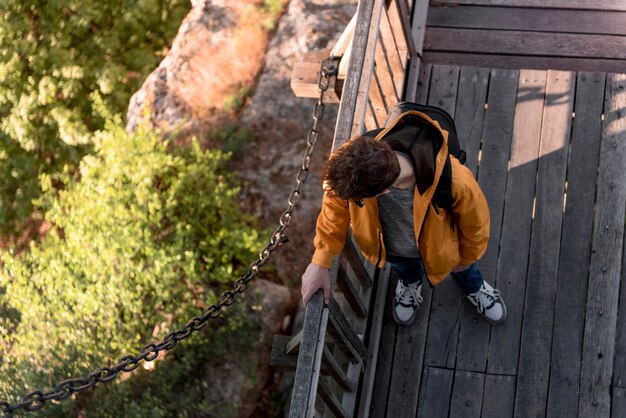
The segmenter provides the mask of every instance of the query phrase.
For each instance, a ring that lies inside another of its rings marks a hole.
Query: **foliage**
[[[95,113],[93,107],[93,93],[98,93],[112,113],[120,114],[125,111],[131,94],[138,89],[146,75],[155,68],[189,8],[189,0],[112,0],[106,1],[84,0],[51,1],[35,0],[3,0],[0,18],[0,233],[6,233],[16,226],[15,221],[32,213],[32,199],[39,195],[38,174],[49,173],[53,182],[65,166],[74,167],[83,155],[92,149],[91,134],[104,126],[104,120]]]
[[[158,138],[158,134],[144,131],[128,135],[117,121],[95,135],[95,154],[83,158],[78,171],[78,183],[68,171],[60,176],[61,191],[53,190],[51,176],[42,175],[41,182],[44,194],[39,203],[46,211],[46,219],[55,226],[40,244],[31,244],[30,251],[18,255],[3,253],[0,271],[0,399],[12,399],[32,389],[48,387],[71,376],[81,376],[100,366],[115,363],[122,354],[135,353],[146,343],[163,337],[167,331],[179,327],[217,299],[217,295],[236,278],[253,258],[262,241],[250,218],[240,213],[237,201],[239,191],[225,167],[226,156],[218,151],[202,151],[197,143],[170,151]],[[228,333],[235,329],[243,330],[242,342],[252,325],[234,314],[222,331],[209,331],[194,341],[183,357],[182,367],[167,367],[161,371],[159,381],[171,386],[179,382],[189,385],[202,378],[200,358],[210,350],[227,350],[212,341],[221,333]],[[48,410],[65,417],[72,403],[66,402]],[[165,415],[149,414],[143,416],[165,416],[173,402],[157,406]],[[115,389],[117,396],[131,396],[133,390]],[[146,397],[155,390],[147,388]]]

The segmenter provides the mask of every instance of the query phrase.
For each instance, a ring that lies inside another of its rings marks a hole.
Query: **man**
[[[333,152],[326,167],[324,196],[321,211],[318,218],[314,243],[316,249],[311,262],[302,277],[302,296],[305,304],[318,289],[323,289],[326,303],[330,297],[329,268],[333,258],[342,250],[349,225],[365,258],[379,267],[389,262],[399,278],[395,291],[393,314],[397,323],[404,325],[412,323],[422,299],[421,290],[425,280],[434,286],[450,274],[466,297],[489,322],[497,325],[506,319],[506,308],[499,291],[484,281],[475,263],[485,252],[489,237],[489,212],[486,200],[472,173],[455,158],[450,155],[452,204],[449,211],[435,204],[434,195],[448,156],[448,133],[434,120],[424,113],[413,111],[410,115],[418,121],[407,126],[401,126],[402,122],[393,123],[373,138],[364,136],[349,141]],[[404,141],[393,141],[393,131],[404,137]]]

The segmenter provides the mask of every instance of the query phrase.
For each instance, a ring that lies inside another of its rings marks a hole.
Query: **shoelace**
[[[410,286],[412,285],[406,286],[402,285],[402,289],[400,293],[399,302],[402,305],[407,306],[411,306],[416,303],[417,305],[422,304],[423,298],[419,289],[419,286]]]
[[[477,308],[480,313],[484,313],[485,309],[489,309],[494,306],[496,301],[500,295],[500,291],[496,289],[488,289],[483,286],[473,297],[477,304]]]

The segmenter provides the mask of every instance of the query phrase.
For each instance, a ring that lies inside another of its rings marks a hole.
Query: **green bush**
[[[33,199],[39,196],[38,174],[49,173],[54,181],[65,165],[75,166],[83,155],[92,150],[91,134],[104,126],[104,120],[93,111],[93,94],[98,93],[113,114],[122,114],[127,107],[131,94],[138,89],[148,73],[156,67],[190,7],[189,0],[67,0],[63,1],[33,0],[3,0],[0,10],[0,232],[5,234],[20,225],[18,221],[31,213]]]
[[[59,175],[60,189],[53,189],[51,176],[42,175],[41,182],[44,194],[39,203],[54,226],[43,241],[19,255],[3,253],[0,270],[0,398],[15,401],[16,397],[36,388],[49,388],[63,379],[84,375],[97,367],[113,364],[124,354],[135,354],[145,343],[162,338],[168,331],[182,326],[190,318],[201,313],[245,269],[260,247],[262,239],[251,218],[242,214],[237,204],[238,190],[233,177],[225,168],[226,156],[218,151],[202,151],[197,143],[170,151],[155,132],[141,131],[129,135],[117,122],[94,136],[95,154],[83,158],[77,173]],[[148,411],[148,406],[158,412],[135,416],[172,416],[170,408],[178,404],[172,399],[155,404],[150,396],[162,397],[172,385],[178,388],[203,382],[202,361],[208,354],[223,355],[236,343],[244,345],[255,325],[242,317],[243,309],[235,306],[234,312],[220,320],[226,326],[200,333],[187,348],[166,361],[181,359],[180,364],[160,369],[157,390],[149,387],[136,396],[122,385],[109,391],[115,395],[101,404],[122,405],[126,401],[128,410]],[[51,416],[66,416],[76,405],[67,401],[43,410]],[[218,336],[229,335],[230,341]],[[186,396],[196,397],[191,391]]]

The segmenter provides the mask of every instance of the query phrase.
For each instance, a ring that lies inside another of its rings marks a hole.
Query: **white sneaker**
[[[417,310],[423,299],[421,295],[422,286],[422,282],[413,283],[405,286],[400,279],[398,280],[395,293],[393,312],[393,316],[396,322],[401,325],[410,325],[413,321],[415,319]]]
[[[503,322],[506,318],[507,314],[506,307],[499,290],[495,289],[484,280],[481,287],[477,292],[466,295],[467,299],[477,308],[477,310],[485,319],[493,324],[498,324]]]

